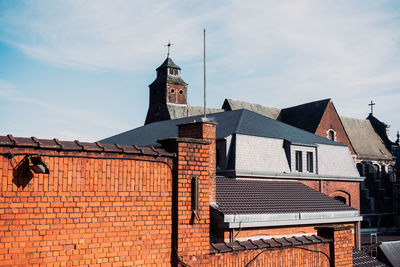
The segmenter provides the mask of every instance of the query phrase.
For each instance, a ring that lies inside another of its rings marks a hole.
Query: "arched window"
[[[373,171],[378,173],[379,171],[379,166],[377,164],[373,164],[372,167],[372,169]]]
[[[327,130],[326,133],[326,138],[327,138],[333,141],[336,141],[336,132],[331,128]]]
[[[348,205],[351,206],[351,195],[347,192],[340,190],[338,190],[328,195],[331,197],[342,202],[343,203]]]
[[[344,197],[340,196],[337,196],[333,198],[337,200],[338,200],[344,203],[344,204],[348,204],[346,202],[346,200]]]
[[[392,165],[389,165],[388,168],[388,173],[393,173],[394,171],[394,169]]]

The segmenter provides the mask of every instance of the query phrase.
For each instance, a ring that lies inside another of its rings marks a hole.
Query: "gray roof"
[[[373,258],[366,253],[356,249],[357,248],[353,248],[353,266],[356,267],[385,267],[388,266],[374,258]]]
[[[169,114],[171,119],[184,118],[188,116],[190,117],[193,116],[198,116],[203,114],[204,112],[204,108],[199,106],[192,106],[188,105],[176,104],[168,103],[167,106]],[[212,108],[206,108],[206,113],[209,114],[214,113],[221,112],[224,110]]]
[[[279,117],[279,120],[286,123],[310,132],[315,133],[319,125],[323,115],[328,105],[331,100],[329,99],[326,99],[307,103],[288,108],[282,109]]]
[[[355,119],[355,118],[340,117],[343,124],[345,130],[348,136],[352,146],[357,155],[363,157],[368,157],[382,159],[391,159],[392,157],[391,153],[386,149],[385,145],[382,140],[373,128],[370,121],[368,120]]]
[[[169,57],[167,57],[163,63],[155,70],[158,70],[164,68],[170,67],[173,68],[180,69],[180,67],[174,63],[172,59]]]
[[[309,187],[299,182],[289,181],[256,180],[250,179],[242,179],[240,180],[232,178],[217,177],[216,188],[216,198],[218,207],[217,210],[224,214],[250,214],[299,213],[331,212],[350,211],[357,211],[357,210],[343,203]]]
[[[309,145],[322,144],[345,146],[341,144],[286,124],[269,118],[248,110],[243,109],[233,111],[214,113],[206,117],[210,120],[217,123],[216,138],[222,138],[227,137],[233,134],[239,134],[273,138],[280,139],[284,139],[292,143]],[[123,145],[153,145],[157,144],[157,140],[177,136],[178,132],[177,125],[195,121],[201,121],[201,116],[193,116],[193,117],[162,121],[151,123],[117,135],[101,140],[102,143],[115,143]]]
[[[280,113],[280,109],[272,107],[264,106],[259,104],[255,104],[247,102],[230,99],[225,99],[224,103],[222,107],[223,109],[227,111],[243,109],[251,110],[252,111],[262,115],[276,120],[278,117]]]
[[[386,258],[387,261],[393,266],[400,266],[400,241],[394,241],[390,242],[382,242],[381,246],[380,244],[379,246],[379,250],[383,253]]]

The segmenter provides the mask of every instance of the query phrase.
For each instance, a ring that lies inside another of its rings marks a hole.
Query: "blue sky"
[[[365,0],[355,1],[321,1],[317,0],[299,1],[193,1],[131,1],[81,0],[59,1],[50,0],[24,1],[0,0],[0,125],[0,135],[11,134],[18,136],[71,140],[94,141],[143,125],[148,107],[148,85],[155,79],[155,70],[166,57],[165,45],[170,39],[173,44],[170,57],[182,68],[182,77],[189,85],[189,105],[202,105],[202,29],[207,28],[207,98],[210,107],[221,107],[225,97],[281,108],[331,97],[340,115],[362,119],[367,117],[371,98],[376,103],[374,115],[390,125],[392,140],[400,126],[400,3],[396,1]]]

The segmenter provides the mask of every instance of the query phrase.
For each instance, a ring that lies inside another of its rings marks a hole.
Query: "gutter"
[[[261,227],[281,226],[302,225],[319,224],[342,223],[358,222],[362,221],[362,216],[358,216],[358,211],[353,211],[320,212],[289,213],[273,214],[229,214],[220,216],[220,224],[227,228],[238,228]]]
[[[364,181],[365,177],[355,177],[343,176],[321,175],[308,175],[305,173],[282,173],[274,172],[254,171],[242,170],[238,169],[234,170],[218,170],[217,173],[218,175],[222,175],[230,177],[250,177],[269,178],[292,179],[316,180],[324,180],[341,181],[345,181],[360,182]]]

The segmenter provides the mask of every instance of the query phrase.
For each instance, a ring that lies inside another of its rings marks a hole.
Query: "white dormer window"
[[[302,151],[295,151],[295,169],[297,172],[301,172],[303,171],[302,160]]]
[[[313,160],[313,152],[307,152],[307,172],[312,173],[314,171]]]

